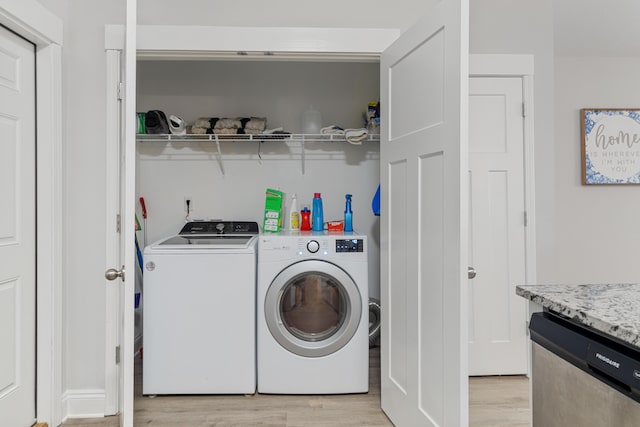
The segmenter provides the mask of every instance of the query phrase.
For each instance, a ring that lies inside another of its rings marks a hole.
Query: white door
[[[478,272],[477,277],[469,281],[469,375],[526,374],[527,368],[526,303],[515,294],[515,285],[525,283],[525,218],[523,84],[520,77],[472,77],[469,84],[469,145],[470,219],[469,262]]]
[[[135,128],[136,108],[135,104],[136,84],[136,22],[137,0],[127,0],[126,5],[125,45],[124,54],[124,73],[123,125],[120,150],[120,238],[120,262],[105,273],[110,280],[114,280],[121,285],[119,310],[120,314],[119,386],[118,390],[120,419],[120,427],[133,427],[134,391],[134,325],[135,271],[136,267],[135,240]]]
[[[121,92],[124,70],[121,50],[108,50],[106,55],[107,69],[107,76],[106,131],[105,135],[107,148],[105,163],[107,171],[106,184],[106,210],[107,214],[106,235],[107,248],[105,265],[107,269],[114,266],[120,266],[122,257],[121,238],[121,191],[120,187],[121,175],[121,152],[124,133],[123,128],[123,103]],[[122,289],[120,281],[106,281],[105,292],[105,304],[107,311],[105,322],[105,417],[119,413],[120,365],[120,353],[122,325],[122,316],[120,305]]]
[[[381,400],[382,408],[396,426],[464,426],[468,425],[467,330],[467,215],[468,37],[468,0],[441,0],[425,18],[405,33],[381,57],[381,104],[384,112],[381,133],[381,301],[382,307]]]
[[[0,287],[0,425],[10,427],[32,426],[36,418],[35,399],[36,281],[36,240],[35,167],[36,155],[35,132],[35,46],[0,26]]]

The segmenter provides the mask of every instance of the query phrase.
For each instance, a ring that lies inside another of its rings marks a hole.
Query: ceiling
[[[555,21],[554,26],[555,54],[559,56],[599,56],[622,57],[640,57],[640,0],[553,0]]]

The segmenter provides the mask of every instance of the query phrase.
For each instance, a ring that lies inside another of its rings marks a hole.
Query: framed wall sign
[[[640,109],[581,109],[581,118],[582,183],[587,185],[592,184],[640,184]]]

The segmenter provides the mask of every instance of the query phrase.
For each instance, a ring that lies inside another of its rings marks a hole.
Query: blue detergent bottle
[[[344,214],[344,231],[347,232],[353,232],[353,228],[352,217],[353,216],[352,211],[351,203],[352,199],[352,195],[351,194],[347,194],[345,195],[346,203]]]
[[[313,220],[312,229],[314,231],[324,231],[324,222],[322,201],[321,197],[321,193],[314,193],[314,197],[312,203],[312,216]]]

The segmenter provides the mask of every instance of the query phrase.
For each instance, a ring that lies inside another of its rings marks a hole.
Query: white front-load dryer
[[[260,235],[258,247],[257,336],[258,381],[257,386],[258,393],[287,394],[320,394],[363,393],[368,391],[368,327],[368,269],[366,236],[353,233],[344,233],[285,231],[280,233]]]

